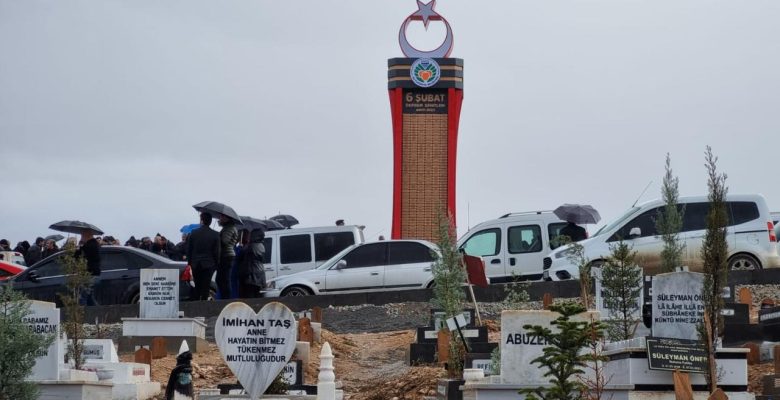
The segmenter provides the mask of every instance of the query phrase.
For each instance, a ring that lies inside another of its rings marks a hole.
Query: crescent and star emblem
[[[436,0],[432,0],[426,4],[419,0],[417,0],[418,10],[406,18],[401,26],[399,33],[399,41],[401,49],[404,55],[409,58],[448,58],[452,50],[454,40],[452,30],[446,19],[434,11]],[[427,30],[430,20],[443,22],[446,27],[446,36],[442,44],[438,47],[430,51],[422,51],[415,48],[409,43],[406,34],[407,26],[413,21],[422,21],[426,30]]]

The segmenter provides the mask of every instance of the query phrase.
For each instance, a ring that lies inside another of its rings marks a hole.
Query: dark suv
[[[180,300],[189,300],[192,289],[192,275],[186,262],[176,262],[149,252],[131,247],[113,246],[104,246],[100,248],[101,262],[101,271],[100,279],[95,288],[95,298],[100,305],[123,304],[130,304],[137,303],[139,299],[140,275],[140,270],[145,268],[164,269],[178,269],[180,273]],[[66,289],[66,278],[60,260],[64,252],[60,252],[44,259],[7,281],[14,289],[26,293],[27,298],[61,304],[58,293],[64,293]]]

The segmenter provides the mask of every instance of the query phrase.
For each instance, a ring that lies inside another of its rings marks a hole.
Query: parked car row
[[[137,248],[118,246],[101,246],[100,251],[102,270],[99,280],[94,288],[96,300],[102,305],[139,303],[140,293],[140,270],[147,268],[164,269],[176,269],[180,271],[180,299],[188,300],[193,287],[192,274],[186,262],[177,262]],[[26,294],[29,299],[60,303],[59,294],[65,293],[67,276],[63,268],[62,259],[64,252],[59,252],[44,259],[6,280],[4,284],[12,284],[14,288]]]
[[[759,195],[727,195],[726,200],[728,219],[726,238],[728,245],[728,266],[730,270],[753,270],[780,267],[780,259],[778,255],[777,234],[772,216],[764,198]],[[633,207],[613,222],[604,226],[590,238],[579,243],[583,247],[585,257],[594,265],[603,264],[610,251],[610,247],[622,239],[637,252],[640,264],[647,275],[654,275],[660,271],[660,256],[663,244],[654,222],[664,204],[660,199]],[[701,271],[703,267],[702,250],[706,229],[706,218],[711,207],[706,196],[679,198],[679,209],[684,212],[682,228],[678,238],[684,242],[683,265],[694,271]],[[544,280],[562,280],[578,278],[578,268],[566,256],[571,252],[570,245],[554,251],[544,259]]]
[[[441,252],[435,244],[420,240],[391,240],[365,243],[362,230],[356,226],[333,226],[329,227],[288,229],[268,232],[264,241],[266,250],[264,264],[268,285],[263,294],[268,297],[291,296],[430,288],[433,284],[433,265]],[[549,210],[521,213],[511,213],[475,226],[458,241],[457,246],[467,254],[482,258],[489,281],[493,284],[515,280],[562,280],[578,278],[578,267],[567,257],[572,251],[570,245],[556,247],[561,230],[567,224]],[[759,195],[728,195],[726,204],[728,212],[727,238],[729,253],[729,267],[732,271],[780,267],[777,242],[779,213],[770,213],[763,197]],[[193,286],[191,268],[184,262],[176,262],[149,252],[129,247],[103,246],[101,250],[102,274],[95,290],[99,304],[125,304],[139,302],[140,270],[146,268],[167,268],[180,270],[180,298],[188,300]],[[585,257],[594,265],[602,264],[616,242],[623,240],[637,252],[645,274],[652,275],[659,272],[663,244],[654,222],[665,203],[655,200],[634,207],[581,243]],[[33,299],[59,302],[58,293],[64,292],[66,277],[61,264],[62,252],[47,258],[26,269],[22,266],[0,262],[0,282],[4,280]],[[707,197],[681,197],[679,206],[684,216],[680,238],[685,244],[684,265],[695,271],[702,268],[701,252],[709,209]]]

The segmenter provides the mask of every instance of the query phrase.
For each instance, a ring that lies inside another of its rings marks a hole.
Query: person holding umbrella
[[[220,214],[218,222],[222,228],[220,232],[221,250],[219,265],[217,272],[216,281],[220,294],[220,298],[225,299],[231,298],[230,279],[230,273],[234,260],[236,256],[235,249],[239,237],[237,228],[234,220],[224,214]]]
[[[94,295],[94,288],[98,280],[101,273],[101,261],[99,249],[100,245],[94,236],[92,229],[84,228],[81,233],[80,247],[74,255],[78,258],[83,256],[86,261],[88,271],[93,277],[90,283],[82,292],[82,297],[81,302],[88,306],[98,305]]]
[[[213,274],[218,265],[220,258],[220,234],[209,227],[212,221],[212,216],[205,211],[200,214],[201,227],[192,231],[187,241],[187,260],[192,269],[195,286],[195,300],[208,300],[211,280]]]
[[[585,229],[577,224],[596,224],[600,219],[599,212],[589,205],[571,204],[563,204],[553,211],[554,214],[563,220],[567,221],[567,225],[562,228],[559,233],[560,236],[567,236],[573,242],[577,242],[587,238],[587,233]]]
[[[567,225],[561,228],[559,235],[568,237],[571,242],[578,242],[587,238],[587,233],[585,229],[572,221],[567,221]]]

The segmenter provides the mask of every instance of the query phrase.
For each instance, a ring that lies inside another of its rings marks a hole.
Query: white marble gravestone
[[[215,340],[225,362],[252,399],[257,399],[267,388],[288,363],[296,347],[297,329],[295,316],[284,304],[276,302],[267,303],[257,314],[250,306],[240,302],[233,302],[224,308],[215,322]]]
[[[64,354],[59,342],[60,332],[60,311],[54,303],[33,300],[28,302],[30,314],[25,317],[23,321],[37,334],[44,335],[54,335],[55,339],[50,346],[39,353],[29,379],[34,381],[59,380],[59,366],[64,362]]]
[[[118,363],[119,361],[118,355],[112,339],[83,339],[83,359],[93,362],[107,362]]]
[[[653,277],[652,292],[652,337],[684,339],[689,340],[698,340],[697,328],[703,319],[704,307],[701,297],[704,280],[704,274],[684,271],[660,274]]]
[[[140,318],[177,318],[179,311],[179,271],[176,269],[142,269],[140,279],[141,286],[140,293]]]
[[[523,327],[527,325],[538,325],[551,328],[550,323],[561,315],[552,311],[504,310],[501,315],[501,340],[500,344],[501,360],[501,383],[508,384],[519,384],[531,386],[547,385],[550,379],[543,376],[546,370],[530,362],[543,354],[543,350],[547,343],[539,337],[532,335]],[[592,318],[598,320],[599,312],[588,311],[572,318],[576,320],[588,320]]]
[[[593,278],[595,291],[595,301],[596,309],[600,314],[602,320],[610,320],[614,318],[620,318],[617,316],[612,314],[612,313],[606,306],[604,299],[604,292],[602,274],[603,268],[592,268],[591,273]],[[641,275],[638,288],[640,290],[636,300],[637,304],[637,310],[631,315],[631,319],[638,320],[642,319],[641,311],[642,313],[643,299],[644,278]]]

